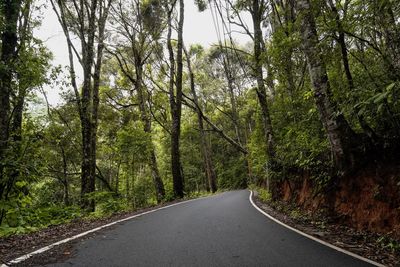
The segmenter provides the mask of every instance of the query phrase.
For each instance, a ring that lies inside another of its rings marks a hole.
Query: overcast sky
[[[184,40],[186,45],[197,43],[207,47],[218,42],[216,31],[211,13],[209,9],[203,12],[198,12],[197,8],[194,4],[194,0],[185,0],[185,7]],[[68,58],[66,42],[62,30],[49,2],[46,8],[44,6],[41,10],[43,17],[42,26],[35,32],[35,36],[45,41],[46,46],[51,50],[54,56],[53,65],[68,65]],[[50,104],[55,105],[60,102],[59,89],[47,87],[46,89]],[[240,43],[243,44],[250,40],[245,35],[235,34],[234,39]],[[45,3],[47,0],[40,0],[39,2]]]

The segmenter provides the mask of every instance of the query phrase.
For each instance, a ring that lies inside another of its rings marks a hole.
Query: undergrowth
[[[41,230],[50,226],[65,224],[77,219],[88,220],[95,220],[110,217],[115,214],[133,212],[145,208],[156,206],[157,204],[156,200],[152,199],[144,203],[137,199],[128,199],[111,192],[104,192],[100,191],[88,195],[87,198],[91,200],[95,200],[96,208],[94,212],[85,212],[78,206],[53,205],[48,207],[33,207],[28,205],[16,207],[8,210],[6,219],[0,227],[0,238],[13,235],[24,234]],[[213,195],[212,193],[204,191],[196,191],[186,195],[182,200],[186,200]],[[173,197],[169,197],[162,202],[167,203],[173,200]]]

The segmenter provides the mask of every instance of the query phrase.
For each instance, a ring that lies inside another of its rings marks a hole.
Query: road
[[[325,246],[296,233],[270,220],[257,211],[249,202],[249,190],[228,192],[178,205],[138,217],[107,230],[101,231],[93,237],[79,241],[76,245],[70,258],[60,263],[47,266],[308,266],[368,266],[368,264]]]

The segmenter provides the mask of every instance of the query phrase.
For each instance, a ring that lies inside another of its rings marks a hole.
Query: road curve
[[[75,246],[71,257],[63,262],[46,266],[308,266],[370,266],[368,264],[327,247],[294,232],[270,220],[258,212],[249,202],[249,190],[228,192],[182,204],[138,217],[110,229],[99,232],[93,237],[88,239],[79,241]]]

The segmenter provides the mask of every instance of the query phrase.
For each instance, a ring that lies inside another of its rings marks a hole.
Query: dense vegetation
[[[393,0],[301,0],[195,1],[201,12],[212,12],[220,41],[210,48],[183,43],[184,25],[191,20],[184,17],[184,1],[150,0],[50,0],[48,4],[56,13],[66,39],[70,63],[68,70],[51,65],[52,53],[32,33],[40,24],[40,19],[34,15],[39,7],[35,0],[2,0],[0,10],[1,51],[0,82],[0,233],[19,232],[62,222],[86,214],[99,215],[137,208],[217,189],[245,188],[250,183],[262,184],[274,193],[274,185],[282,179],[292,179],[305,170],[322,189],[337,179],[350,175],[367,164],[375,164],[397,158],[400,141],[400,2]],[[46,86],[63,90],[63,102],[56,107],[46,104]],[[252,41],[246,45],[237,44],[232,36],[233,27],[249,35]],[[247,25],[242,18],[245,13],[251,16],[251,24]]]

